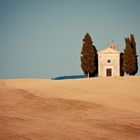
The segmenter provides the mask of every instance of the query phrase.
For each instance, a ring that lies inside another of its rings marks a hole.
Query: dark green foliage
[[[135,62],[135,72],[134,70],[133,75],[135,75],[138,71],[138,60],[137,56],[138,58],[136,50],[136,44],[135,39],[133,34],[130,35],[131,46],[134,52],[136,61]]]
[[[130,37],[131,46],[135,54],[136,54],[136,44],[135,39],[133,34],[131,34]]]
[[[95,76],[97,74],[98,70],[98,64],[97,51],[95,47],[95,46],[92,45],[92,43],[93,43],[91,38],[89,34],[87,33],[84,38],[83,41],[83,45],[81,55],[81,67],[85,75],[90,76],[88,77]]]
[[[132,40],[128,38],[125,38],[126,48],[124,49],[123,62],[123,71],[130,75],[135,75],[137,70],[136,64],[137,62],[136,58],[137,58],[135,53],[136,51],[135,43],[132,41],[134,38]]]
[[[124,76],[123,65],[123,55],[124,55],[121,51],[120,56],[120,76]]]

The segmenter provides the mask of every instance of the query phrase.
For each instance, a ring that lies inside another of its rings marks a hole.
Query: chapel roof
[[[98,52],[100,54],[115,54],[118,53],[116,54],[120,53],[118,50],[118,44],[113,41],[110,43],[109,43],[107,47],[103,49]]]

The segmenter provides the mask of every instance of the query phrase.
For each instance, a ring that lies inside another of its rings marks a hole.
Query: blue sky
[[[135,35],[137,46],[137,52],[140,56],[140,10],[140,0],[0,0],[0,78],[51,78],[64,75],[79,75],[83,73],[80,67],[80,54],[82,46],[82,40],[84,36],[87,32],[91,35],[93,42],[98,51],[106,47],[108,43],[113,40],[119,44],[119,50],[123,52],[124,46],[125,48],[124,38],[130,35],[131,33]],[[139,59],[139,67],[140,65],[140,57]],[[140,75],[140,69],[138,73]]]

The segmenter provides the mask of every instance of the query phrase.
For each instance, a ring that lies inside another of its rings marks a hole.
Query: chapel
[[[112,42],[108,44],[107,48],[104,49],[98,52],[98,76],[101,77],[113,77],[120,76],[120,52],[118,50],[118,44],[112,41]]]

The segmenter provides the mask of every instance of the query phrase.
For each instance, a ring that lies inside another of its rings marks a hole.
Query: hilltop
[[[27,139],[36,140],[55,140],[53,139],[62,140],[69,139],[92,140],[136,140],[140,139],[140,76],[135,77],[131,77],[105,78],[98,78],[62,80],[29,79],[22,79],[0,80],[0,139],[5,140],[16,140],[29,140]]]

